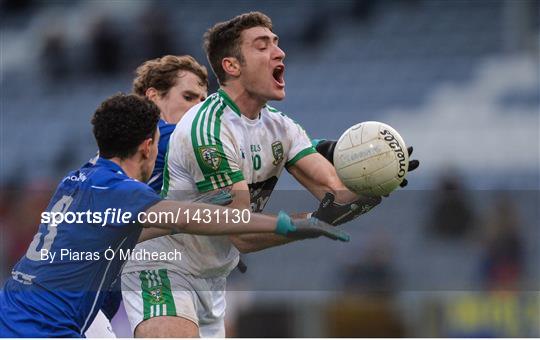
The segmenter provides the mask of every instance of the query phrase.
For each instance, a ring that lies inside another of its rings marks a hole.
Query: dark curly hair
[[[272,31],[272,22],[270,18],[261,12],[249,12],[237,16],[225,22],[221,22],[208,29],[204,36],[204,47],[209,62],[221,86],[226,84],[227,75],[222,66],[222,59],[228,57],[234,57],[238,59],[241,64],[245,61],[241,52],[241,45],[240,36],[242,31],[255,27],[264,27]]]
[[[120,93],[114,95],[102,102],[93,115],[91,122],[93,126],[93,133],[98,145],[100,156],[107,159],[117,157],[123,159],[128,158],[135,154],[139,145],[145,140],[154,136],[160,116],[160,111],[154,103],[144,98],[137,95]]]

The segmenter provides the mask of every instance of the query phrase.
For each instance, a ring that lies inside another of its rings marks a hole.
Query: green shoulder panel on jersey
[[[193,150],[198,164],[205,179],[196,183],[198,190],[202,192],[218,189],[224,187],[229,186],[243,179],[243,174],[239,171],[232,171],[227,159],[220,136],[221,136],[222,116],[227,105],[224,101],[223,96],[216,94],[208,99],[199,110],[194,119],[192,125],[191,135]]]
[[[167,146],[167,150],[164,159],[163,183],[160,195],[162,198],[166,198],[169,190],[170,176],[168,168],[168,161],[169,149]]]
[[[275,108],[271,107],[270,105],[266,104],[265,106],[268,111],[272,112],[277,113],[285,117],[287,117],[284,113],[280,111]]]
[[[168,163],[169,149],[167,146],[167,149],[164,160],[163,184],[160,194],[162,198],[168,197],[167,196],[169,190],[170,180],[170,173],[168,167]],[[209,97],[203,104],[199,111],[204,110],[209,105],[213,98]],[[170,145],[170,140],[169,143]]]
[[[241,116],[241,113],[239,108],[223,89],[220,88],[217,93],[221,96],[226,104],[239,116]]]

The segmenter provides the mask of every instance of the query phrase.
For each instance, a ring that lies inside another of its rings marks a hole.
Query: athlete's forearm
[[[238,250],[242,253],[247,253],[254,252],[277,246],[289,243],[296,240],[288,238],[279,235],[268,233],[263,233],[261,234],[251,234],[233,235],[229,236],[230,240]]]
[[[230,240],[241,253],[247,253],[254,252],[277,246],[283,245],[292,242],[296,240],[289,238],[271,233],[259,233],[257,234],[249,234],[233,235],[229,236]],[[289,215],[293,218],[307,218],[310,213],[298,213]]]
[[[167,228],[151,227],[145,227],[141,232],[137,242],[139,243],[147,240],[163,236],[170,235],[172,234],[171,230]]]
[[[293,166],[287,170],[307,189],[318,199],[322,200],[326,193],[330,192],[334,194],[338,202],[350,202],[356,199],[357,195],[348,190],[338,177],[335,169],[330,162],[325,159],[319,154],[311,154],[301,159]]]

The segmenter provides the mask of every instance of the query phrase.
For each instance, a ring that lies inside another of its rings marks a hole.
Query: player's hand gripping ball
[[[333,162],[339,177],[348,189],[360,195],[371,196],[386,196],[401,185],[407,185],[404,181],[408,171],[413,169],[409,165],[409,155],[412,150],[408,151],[404,141],[397,131],[388,125],[380,122],[369,121],[357,124],[345,131],[336,144],[333,157]],[[416,168],[418,164],[411,164]]]

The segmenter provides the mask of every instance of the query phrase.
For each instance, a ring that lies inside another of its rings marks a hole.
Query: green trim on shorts
[[[167,306],[166,316],[176,316],[176,311],[174,299],[171,288],[170,280],[169,280],[166,269],[159,269],[158,273],[163,283],[164,287],[167,287],[167,289],[163,291],[166,306]]]
[[[143,321],[153,317],[162,316],[176,316],[176,310],[170,282],[166,269],[159,269],[157,270],[141,271],[139,277],[141,281],[142,296],[143,302]]]

